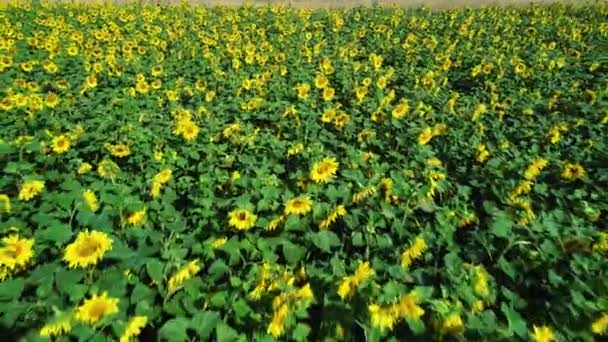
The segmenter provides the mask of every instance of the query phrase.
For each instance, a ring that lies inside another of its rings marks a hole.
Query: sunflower
[[[334,108],[327,108],[323,113],[321,117],[321,121],[324,123],[330,123],[330,122],[334,121],[335,118],[337,114],[337,110]]]
[[[37,196],[44,189],[45,185],[44,181],[33,180],[29,180],[24,183],[20,189],[18,196],[19,200],[28,201]]]
[[[92,165],[89,163],[85,162],[81,164],[80,164],[77,170],[77,174],[81,175],[90,172],[92,169]]]
[[[402,118],[409,112],[410,108],[408,101],[406,100],[407,101],[403,101],[394,108],[392,112],[392,117],[396,119],[400,119]]]
[[[335,89],[331,87],[328,86],[323,89],[322,97],[323,96],[323,101],[330,101],[334,98],[335,94]]]
[[[238,230],[243,230],[245,231],[251,229],[256,224],[257,216],[251,212],[245,209],[235,209],[229,213],[229,225],[234,228]]]
[[[75,241],[66,247],[65,250],[63,260],[67,262],[71,268],[84,268],[96,265],[107,251],[111,250],[113,241],[107,234],[97,231],[87,231],[79,233]]]
[[[429,127],[425,127],[420,133],[417,140],[419,145],[426,145],[433,137],[433,133],[431,128]]]
[[[446,334],[457,334],[461,332],[464,328],[464,324],[462,319],[460,315],[456,313],[451,313],[453,314],[448,315],[444,320],[441,327],[441,331]]]
[[[71,320],[72,319],[71,315],[65,315],[51,322],[46,324],[41,328],[39,332],[40,336],[58,336],[63,335],[71,331],[72,327]]]
[[[70,149],[71,142],[68,136],[64,134],[53,138],[51,144],[53,152],[57,153],[58,154],[62,154],[66,152]]]
[[[93,212],[96,212],[99,208],[99,203],[95,193],[92,190],[88,189],[84,191],[82,196],[83,196],[84,201],[89,209]]]
[[[145,221],[146,215],[146,211],[147,210],[144,209],[134,212],[128,216],[126,220],[129,225],[134,226],[139,226]]]
[[[3,238],[2,241],[4,246],[0,248],[0,268],[6,268],[9,270],[21,269],[29,264],[33,257],[33,249],[34,239],[25,239],[21,238],[17,235],[13,235]]]
[[[570,181],[582,178],[585,174],[585,169],[579,164],[577,164],[567,163],[564,167],[561,175],[563,179],[570,180]]]
[[[174,292],[186,281],[194,276],[200,271],[199,261],[200,260],[196,259],[183,266],[174,273],[171,277],[168,282],[167,288],[170,293]]]
[[[50,108],[52,108],[56,107],[59,102],[59,98],[56,94],[52,93],[50,93],[45,96],[45,105]]]
[[[555,340],[555,336],[551,327],[547,326],[539,326],[533,325],[533,332],[532,336],[534,341],[537,342],[550,342]]]
[[[12,210],[10,198],[8,195],[4,194],[0,194],[0,213],[11,213]]]
[[[126,342],[130,341],[134,337],[138,336],[141,332],[142,328],[146,326],[148,320],[146,316],[136,316],[131,318],[128,323],[124,332],[120,338],[120,342]]]
[[[296,198],[288,200],[285,205],[285,209],[284,211],[286,215],[305,215],[312,210],[312,200],[307,196],[301,196]]]
[[[339,164],[335,158],[331,157],[327,157],[319,162],[315,163],[310,171],[310,178],[314,181],[318,183],[327,183],[333,180],[338,169]]]
[[[120,167],[110,159],[104,159],[98,164],[97,171],[102,178],[109,179],[113,178],[117,176],[118,172],[120,172]]]
[[[118,157],[120,158],[125,157],[130,155],[131,151],[129,146],[125,144],[121,144],[109,145],[110,144],[106,145],[106,149],[110,152],[112,156]]]
[[[315,87],[319,89],[323,89],[325,88],[329,85],[329,81],[327,77],[321,74],[320,74],[316,76],[314,81]]]
[[[104,292],[101,296],[97,295],[93,295],[90,299],[85,300],[84,303],[75,309],[75,318],[80,321],[90,324],[94,324],[106,316],[117,313],[120,309],[118,307],[119,299],[110,297]]]
[[[194,123],[190,121],[187,122],[182,125],[181,130],[181,134],[182,136],[185,140],[190,141],[195,140],[198,135],[199,131],[199,127]]]
[[[308,98],[310,89],[310,85],[309,85],[306,83],[300,83],[294,88],[296,89],[298,98],[303,99],[304,99]]]

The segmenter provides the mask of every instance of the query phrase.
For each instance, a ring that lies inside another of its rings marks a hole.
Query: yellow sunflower
[[[17,235],[12,235],[2,239],[3,245],[0,249],[0,267],[10,270],[21,269],[28,265],[31,261],[33,257],[33,249],[34,239],[27,239],[21,238]]]
[[[107,145],[106,148],[111,154],[113,156],[118,157],[120,158],[125,157],[130,155],[131,151],[129,146],[124,144],[117,144],[113,145]]]
[[[97,231],[87,231],[79,233],[75,241],[66,247],[65,250],[63,260],[67,262],[71,268],[75,268],[79,267],[84,268],[96,265],[107,251],[111,250],[113,241],[107,234]]]
[[[314,181],[318,183],[327,183],[331,181],[335,176],[339,166],[339,164],[335,158],[331,157],[327,157],[319,162],[315,163],[310,171],[310,178]]]
[[[84,174],[85,174],[92,170],[92,165],[86,162],[80,164],[77,170],[77,174],[81,175]]]
[[[44,181],[33,180],[29,180],[24,183],[20,189],[18,196],[19,200],[28,201],[32,199],[42,192],[45,186]]]
[[[98,164],[97,171],[99,175],[103,178],[109,179],[113,178],[117,176],[118,172],[120,172],[120,167],[115,163],[111,160],[107,159],[104,159]]]
[[[229,213],[229,225],[234,228],[238,230],[248,230],[255,226],[256,220],[257,220],[257,216],[251,212],[245,209],[235,209]]]
[[[120,342],[126,342],[130,341],[134,337],[138,336],[141,332],[141,331],[146,325],[148,320],[146,316],[136,316],[130,319],[124,332],[120,338]]]
[[[106,316],[117,313],[119,310],[118,305],[119,299],[117,298],[108,297],[106,292],[101,295],[94,295],[89,299],[85,300],[84,303],[75,309],[75,318],[80,321],[90,324],[94,324]]]
[[[312,210],[312,200],[307,196],[301,196],[296,198],[291,199],[286,202],[284,211],[286,215],[305,215]]]
[[[194,123],[190,121],[186,122],[188,123],[184,123],[181,129],[181,133],[183,138],[188,141],[192,141],[195,140],[198,135],[199,131],[199,127]]]
[[[169,280],[167,286],[168,291],[171,293],[175,292],[183,283],[197,274],[200,270],[199,260],[196,259],[183,266],[174,273]]]
[[[431,128],[429,127],[425,127],[420,133],[417,140],[419,145],[426,145],[433,137],[433,133]]]
[[[96,212],[99,208],[99,203],[97,198],[95,192],[89,189],[88,189],[84,191],[82,196],[83,196],[84,201],[87,206],[92,212]]]
[[[57,154],[62,154],[66,152],[70,149],[71,142],[68,136],[64,134],[53,138],[51,144],[53,152]]]
[[[579,164],[577,164],[567,163],[564,167],[561,175],[563,179],[570,180],[570,181],[582,178],[585,174],[585,171],[583,167]]]
[[[53,321],[46,324],[41,328],[39,332],[40,336],[58,336],[63,335],[71,331],[72,327],[71,320],[72,319],[71,315],[63,315],[63,316]]]
[[[143,209],[132,213],[128,216],[126,220],[129,225],[134,226],[139,226],[145,221],[146,215],[146,211],[147,210]]]

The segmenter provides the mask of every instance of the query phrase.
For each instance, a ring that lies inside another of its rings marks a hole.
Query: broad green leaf
[[[286,241],[283,245],[283,253],[287,261],[290,265],[295,265],[298,261],[302,259],[306,253],[306,249],[290,242]]]

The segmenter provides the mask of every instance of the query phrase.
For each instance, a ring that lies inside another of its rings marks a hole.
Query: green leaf
[[[208,270],[208,274],[210,275],[210,279],[212,282],[216,281],[220,278],[225,274],[229,272],[229,268],[222,259],[216,259],[210,266]]]
[[[224,322],[220,322],[220,323],[216,325],[216,336],[217,342],[231,342],[235,341],[238,336],[238,332]]]
[[[514,332],[519,336],[523,338],[528,334],[527,324],[520,314],[511,307],[506,304],[507,303],[502,303],[501,310],[505,315],[507,319],[509,325],[509,329]]]
[[[310,333],[311,329],[309,325],[302,323],[298,323],[295,328],[292,335],[293,339],[297,341],[305,341]]]
[[[508,217],[506,213],[502,212],[498,212],[495,216],[490,228],[492,233],[496,236],[502,238],[507,238],[511,235],[511,231],[513,223],[512,220]]]
[[[304,225],[302,221],[299,217],[292,215],[290,215],[286,220],[284,226],[284,230],[287,231],[303,231],[306,229],[306,225]]]
[[[149,276],[151,277],[153,281],[157,283],[161,283],[163,279],[164,274],[163,273],[163,264],[161,263],[156,259],[150,259],[146,264],[146,268]]]
[[[302,259],[306,253],[306,249],[290,242],[286,241],[283,245],[283,253],[287,261],[290,265],[295,265],[298,261]]]
[[[185,318],[181,317],[177,317],[169,320],[160,328],[159,333],[159,338],[169,341],[187,341],[188,339],[187,329],[189,328],[190,322]]]
[[[406,319],[406,321],[408,325],[414,334],[414,335],[418,336],[424,334],[425,330],[425,325],[423,321],[419,319],[415,320],[410,319]]]
[[[25,283],[24,279],[16,278],[18,279],[11,279],[0,282],[0,301],[15,301],[19,299],[25,287]]]
[[[322,250],[326,252],[330,252],[332,247],[340,245],[340,240],[336,234],[330,231],[323,230],[312,234],[311,239],[315,246]]]
[[[192,326],[197,333],[199,338],[204,340],[208,338],[215,327],[220,320],[220,317],[218,313],[213,311],[204,311],[198,313],[193,316],[192,321]]]
[[[498,265],[504,273],[508,275],[512,280],[515,280],[517,274],[515,270],[511,264],[503,257],[501,257],[498,261]]]
[[[70,226],[65,224],[57,223],[52,223],[48,228],[36,232],[36,236],[37,240],[44,241],[52,242],[57,246],[62,245],[69,241],[72,237],[72,230]]]
[[[236,315],[241,318],[249,316],[252,311],[251,307],[247,304],[247,302],[242,299],[238,299],[232,304],[232,308]]]
[[[364,246],[365,242],[364,244],[363,235],[360,233],[362,232],[356,232],[353,234],[352,241],[353,246],[359,247]]]

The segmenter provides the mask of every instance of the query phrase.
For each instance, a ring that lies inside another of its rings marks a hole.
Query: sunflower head
[[[92,298],[88,299],[80,306],[76,308],[75,317],[78,320],[90,324],[94,324],[106,316],[119,312],[118,305],[119,299],[106,296],[108,295],[104,292],[101,296],[97,295],[93,295]]]
[[[0,249],[0,267],[6,268],[10,270],[22,269],[30,263],[33,257],[33,249],[34,239],[27,239],[21,238],[17,235],[11,235],[13,236],[6,237],[2,239],[3,245]]]
[[[286,202],[285,207],[285,215],[304,215],[312,210],[312,200],[307,196],[301,196],[290,200]]]
[[[41,193],[45,186],[44,181],[34,180],[27,180],[22,186],[18,194],[18,198],[23,201],[29,201],[40,193]]]
[[[566,179],[567,180],[574,180],[582,178],[585,174],[585,171],[583,167],[579,164],[573,164],[569,163],[564,166],[562,173],[562,178]]]
[[[71,142],[68,136],[64,134],[65,135],[61,135],[54,138],[53,139],[51,144],[53,152],[57,153],[58,154],[62,154],[66,152],[70,149]]]
[[[257,216],[248,210],[244,209],[235,209],[229,213],[229,225],[237,230],[241,230],[245,231],[250,229],[255,226],[256,220],[257,220]]]
[[[310,178],[314,181],[318,183],[327,183],[331,181],[335,176],[339,166],[339,164],[335,158],[331,157],[327,157],[319,162],[315,163],[310,171]]]
[[[113,241],[107,234],[97,231],[86,231],[79,233],[75,241],[66,247],[65,250],[63,259],[68,263],[71,268],[84,268],[96,265],[102,258],[107,251],[111,250]]]

